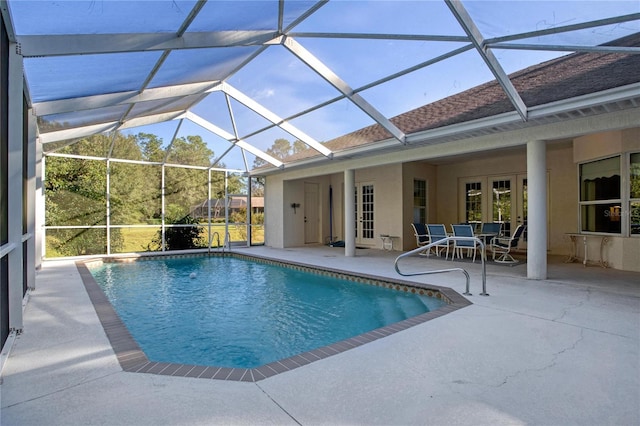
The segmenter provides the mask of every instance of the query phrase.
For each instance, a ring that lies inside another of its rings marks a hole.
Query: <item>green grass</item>
[[[147,245],[153,245],[152,241],[157,235],[159,228],[121,228],[120,230],[123,241],[123,245],[121,249],[117,251],[122,253],[133,252],[147,251]],[[115,252],[113,247],[111,252]]]
[[[120,230],[123,238],[123,246],[119,253],[146,251],[147,247],[157,235],[158,228],[123,228]],[[243,228],[230,225],[229,230],[230,238],[232,242],[237,241],[246,241],[246,233]],[[264,231],[262,227],[254,227],[253,243],[264,243]],[[225,228],[224,224],[213,224],[211,228],[211,233],[218,232],[220,239],[220,243],[224,244],[224,238]],[[207,247],[208,238],[207,227],[204,227],[201,240],[201,247]],[[217,239],[212,240],[212,247],[217,247]]]
[[[111,253],[119,253],[140,252],[147,251],[148,245],[155,246],[151,241],[155,239],[160,228],[143,228],[116,228],[122,238],[122,248],[111,247]],[[229,232],[231,241],[246,241],[246,232],[244,227],[229,225]],[[47,250],[46,255],[50,258],[64,256],[54,248],[55,239],[53,233],[47,233]],[[264,229],[262,225],[258,226],[254,224],[252,242],[255,244],[260,244],[264,242]],[[218,232],[220,239],[220,243],[224,244],[224,238],[225,228],[224,224],[212,224],[211,232]],[[205,225],[202,235],[200,247],[205,248],[208,242],[208,237],[207,228]],[[217,240],[212,240],[212,247],[217,247]]]

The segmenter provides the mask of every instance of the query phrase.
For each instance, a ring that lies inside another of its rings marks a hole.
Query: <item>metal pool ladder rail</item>
[[[418,272],[412,273],[404,273],[400,271],[398,263],[400,259],[407,257],[420,252],[427,251],[428,249],[444,242],[455,241],[473,241],[480,245],[481,251],[482,273],[482,293],[479,295],[486,296],[490,296],[486,291],[486,282],[485,245],[483,241],[476,237],[460,237],[450,236],[431,243],[425,246],[421,246],[415,249],[400,255],[396,258],[394,265],[396,272],[403,276],[414,276],[458,271],[463,272],[466,278],[466,290],[464,295],[472,295],[470,292],[470,277],[467,271],[461,268],[453,268]]]
[[[209,243],[209,253],[211,250],[211,244],[213,241],[215,236],[217,241],[217,247],[219,251],[221,247],[223,254],[224,252],[224,245],[221,246],[220,244],[220,236],[218,232],[216,231],[211,234],[211,239]]]

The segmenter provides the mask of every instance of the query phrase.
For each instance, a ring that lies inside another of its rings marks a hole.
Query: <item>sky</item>
[[[458,41],[330,39],[304,36],[305,32],[371,33],[382,34],[426,34],[444,36],[464,36],[464,32],[443,1],[380,1],[366,2],[343,0],[329,2],[292,30],[292,38],[327,66],[348,86],[357,90],[394,73],[440,56],[465,45]],[[9,1],[18,34],[114,33],[174,31],[191,9],[194,1]],[[140,85],[162,53],[152,52],[25,59],[25,68],[32,97],[42,100],[112,91],[123,91]],[[282,118],[287,118],[341,94],[282,45],[272,45],[227,80],[229,84]],[[639,1],[463,1],[483,37],[487,39],[640,12]],[[360,92],[361,96],[388,118],[492,80],[493,76],[476,51],[469,51]],[[173,50],[151,83],[152,87],[206,80],[224,76],[257,48],[237,47],[228,49]],[[273,29],[277,22],[277,1],[209,1],[187,31],[248,29],[253,30]],[[327,141],[375,122],[349,100],[343,100],[292,120],[292,124],[317,141]],[[640,31],[639,19],[631,22],[517,41],[532,44],[594,45]],[[296,139],[276,127],[259,135],[251,135],[269,123],[233,99],[231,106],[239,136],[265,151],[277,138]],[[494,52],[507,74],[568,52],[497,49]],[[197,105],[191,110],[229,133],[234,132],[225,98],[218,91]],[[218,156],[230,146],[228,142],[185,120],[178,136],[200,134]],[[171,122],[127,131],[155,133],[169,144],[178,123]],[[313,1],[285,1],[285,26]],[[238,148],[222,160],[228,167],[245,168]],[[113,109],[103,117],[120,112]],[[254,157],[248,154],[250,167]]]

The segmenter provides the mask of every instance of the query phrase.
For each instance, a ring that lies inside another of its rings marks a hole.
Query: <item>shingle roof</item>
[[[512,82],[527,107],[536,106],[640,82],[640,55],[634,54],[606,53],[576,53],[535,65],[509,75]],[[406,134],[448,126],[513,111],[513,106],[497,81],[492,81],[432,103],[393,117],[391,121]],[[326,142],[326,146],[334,151],[338,151],[387,139],[392,136],[380,125],[375,124]],[[640,46],[640,32],[618,40],[608,44],[614,46]],[[319,156],[316,151],[309,149],[288,157],[286,161],[302,160]]]

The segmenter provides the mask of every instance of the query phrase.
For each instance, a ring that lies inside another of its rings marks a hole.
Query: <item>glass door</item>
[[[528,198],[527,193],[527,179],[526,174],[495,177],[490,179],[490,185],[492,190],[491,197],[491,213],[490,218],[492,221],[501,223],[504,236],[511,236],[518,225],[527,224],[527,210],[528,206],[527,202]],[[521,247],[526,247],[526,230],[518,245]]]
[[[512,227],[512,220],[516,218],[512,214],[512,208],[515,201],[514,196],[515,188],[513,184],[515,180],[511,175],[506,177],[492,178],[490,182],[491,192],[491,214],[490,218],[492,222],[501,224],[501,229],[505,236],[510,235],[517,225],[514,223]]]

